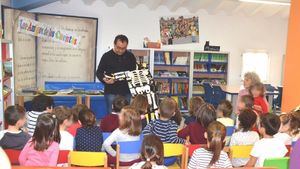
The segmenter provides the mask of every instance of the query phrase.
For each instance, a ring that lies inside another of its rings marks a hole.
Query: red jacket
[[[81,127],[81,125],[77,122],[78,123],[73,123],[67,130],[74,138],[77,132],[77,129]]]
[[[191,122],[183,129],[178,132],[178,137],[185,139],[186,139],[189,135],[191,144],[206,144],[207,142],[204,136],[204,134],[206,131],[206,130],[202,125],[197,122]]]
[[[264,113],[268,113],[269,112],[267,103],[266,102],[264,98],[262,97],[255,97],[254,100],[254,105],[260,106],[262,108],[262,112],[258,110],[256,110],[259,114]]]
[[[106,116],[101,120],[101,122],[100,127],[103,133],[104,132],[112,132],[119,127],[119,122],[118,115],[116,114],[110,114]]]

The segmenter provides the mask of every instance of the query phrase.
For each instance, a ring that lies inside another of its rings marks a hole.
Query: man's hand
[[[114,79],[110,78],[108,78],[104,77],[103,80],[106,84],[114,84],[115,83]]]

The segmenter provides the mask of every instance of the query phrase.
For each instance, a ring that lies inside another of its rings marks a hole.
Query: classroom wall
[[[228,16],[222,12],[215,15],[209,15],[204,11],[199,11],[198,13],[192,14],[187,10],[183,8],[179,8],[176,12],[170,12],[165,6],[161,6],[157,9],[153,11],[149,10],[145,5],[141,4],[133,9],[128,8],[122,1],[111,7],[107,7],[105,3],[99,0],[94,2],[91,6],[86,5],[80,0],[72,0],[68,3],[63,5],[60,1],[32,10],[33,12],[52,13],[95,17],[99,18],[98,41],[98,52],[97,60],[99,61],[103,52],[112,46],[114,36],[121,33],[126,34],[129,38],[129,48],[141,48],[143,39],[146,36],[156,42],[159,38],[159,16],[199,15],[200,44],[191,44],[168,46],[163,48],[169,48],[197,50],[202,50],[206,40],[210,41],[212,45],[220,45],[222,51],[226,51],[230,52],[229,78],[229,84],[236,85],[241,84],[241,68],[242,60],[241,56],[242,52],[249,50],[263,50],[267,51],[270,57],[270,71],[269,82],[273,84],[281,84],[282,66],[282,62],[285,51],[287,31],[287,19],[283,19],[279,17],[269,18],[264,18],[260,16],[251,17],[237,16]]]
[[[288,30],[287,50],[286,54],[284,70],[284,79],[283,84],[284,88],[283,93],[283,111],[289,111],[299,105],[300,105],[300,76],[298,72],[299,68],[300,58],[300,50],[299,46],[300,42],[300,1],[298,0],[291,0],[292,4],[290,14]]]

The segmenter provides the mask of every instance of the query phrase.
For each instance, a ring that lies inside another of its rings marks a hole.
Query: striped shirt
[[[46,113],[44,112],[38,112],[34,111],[30,111],[26,113],[27,123],[27,125],[28,133],[32,136],[35,130],[36,125],[38,116],[41,114]]]
[[[160,137],[161,141],[167,143],[182,143],[182,144],[186,141],[183,139],[178,137],[177,132],[178,126],[175,121],[171,120],[164,121],[159,119],[151,121],[144,129],[143,132],[144,135],[154,134]]]
[[[192,156],[188,166],[188,169],[197,169],[216,168],[232,168],[232,165],[229,159],[227,154],[223,151],[222,150],[219,159],[214,165],[210,166],[209,165],[213,155],[212,152],[209,151],[203,148],[198,148],[200,149],[195,150]]]

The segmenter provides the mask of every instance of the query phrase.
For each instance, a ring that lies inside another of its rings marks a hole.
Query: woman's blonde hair
[[[261,81],[257,73],[253,72],[246,72],[244,75],[244,80],[246,78],[251,80],[251,86],[256,83],[262,82]]]

